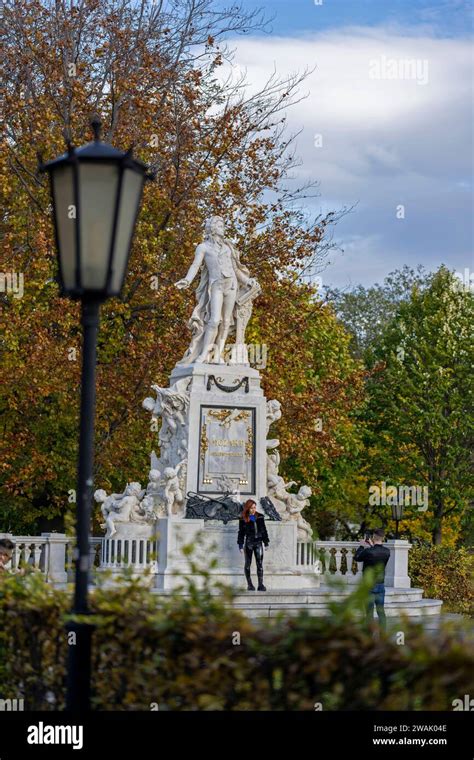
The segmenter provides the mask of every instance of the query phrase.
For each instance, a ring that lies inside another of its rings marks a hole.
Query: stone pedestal
[[[261,497],[266,496],[266,400],[260,385],[259,371],[244,365],[195,364],[191,365],[177,365],[171,374],[170,385],[187,380],[189,398],[186,433],[187,466],[185,493],[194,492],[211,496],[222,496],[223,492],[233,490],[238,492],[241,502],[251,497],[258,503]]]
[[[407,540],[389,540],[385,543],[390,550],[390,557],[385,570],[385,585],[389,587],[402,588],[410,588],[411,582],[408,572],[408,555],[411,545]]]
[[[42,533],[40,536],[46,540],[46,544],[45,548],[48,552],[48,556],[44,558],[44,564],[43,569],[46,570],[48,580],[58,585],[63,585],[67,583],[66,560],[66,545],[68,540],[65,534],[53,533]]]
[[[193,573],[191,562],[209,572],[213,581],[217,581],[236,588],[246,588],[244,572],[244,556],[240,552],[237,544],[238,522],[233,520],[225,525],[220,521],[191,519],[162,518],[158,522],[158,564],[156,578],[156,589],[166,590],[182,586],[186,587],[186,577],[200,586],[203,578],[197,573]],[[276,522],[267,520],[266,524],[270,540],[270,545],[264,556],[264,583],[267,589],[295,589],[319,587],[320,577],[313,568],[297,566],[296,561],[297,527],[294,521]],[[195,549],[190,559],[183,553],[183,547],[194,544]],[[252,575],[256,582],[256,568],[253,564]],[[216,566],[211,566],[213,558]]]

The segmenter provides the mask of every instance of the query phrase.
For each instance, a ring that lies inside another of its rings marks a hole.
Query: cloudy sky
[[[436,269],[443,262],[456,271],[474,270],[472,210],[472,21],[470,3],[456,0],[285,0],[243,1],[245,8],[262,7],[272,19],[270,33],[240,36],[230,42],[235,51],[235,70],[246,70],[250,89],[258,88],[275,69],[281,76],[314,68],[301,89],[307,97],[288,111],[289,132],[302,131],[297,140],[297,152],[303,164],[295,171],[298,181],[319,180],[321,196],[308,206],[309,211],[329,210],[357,204],[353,212],[340,222],[335,235],[345,253],[332,255],[330,264],[323,274],[323,284],[342,287],[380,282],[387,273],[406,264]]]

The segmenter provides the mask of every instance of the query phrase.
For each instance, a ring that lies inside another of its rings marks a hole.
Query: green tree
[[[443,522],[448,515],[457,513],[466,516],[473,493],[473,466],[472,451],[474,440],[473,390],[472,369],[474,358],[472,327],[474,320],[474,299],[472,293],[463,291],[453,274],[443,266],[432,277],[427,288],[414,287],[409,300],[401,302],[396,314],[371,352],[370,363],[374,370],[368,384],[369,397],[367,419],[375,449],[372,462],[373,482],[380,480],[396,484],[428,486],[429,507],[425,514],[434,544],[441,544]]]
[[[333,305],[338,316],[352,336],[351,349],[355,356],[363,357],[365,352],[380,336],[387,325],[394,316],[401,301],[409,299],[414,286],[421,288],[426,287],[429,281],[429,275],[421,265],[414,269],[406,265],[401,269],[390,273],[384,280],[382,285],[377,283],[367,288],[359,285],[350,290],[326,288],[326,297]]]

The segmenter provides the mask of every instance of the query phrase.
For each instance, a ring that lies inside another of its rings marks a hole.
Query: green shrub
[[[423,587],[426,597],[441,599],[444,603],[443,610],[473,615],[474,611],[474,594],[472,581],[474,568],[474,557],[468,553],[465,548],[457,548],[437,546],[413,546],[409,553],[409,573],[413,587]]]
[[[187,595],[176,593],[160,600],[140,583],[129,578],[116,588],[97,587],[90,597],[95,628],[93,636],[93,705],[95,710],[314,710],[317,702],[326,710],[452,710],[452,700],[473,690],[474,655],[453,630],[428,635],[408,622],[404,626],[406,644],[400,647],[388,637],[374,638],[354,617],[353,610],[361,603],[358,591],[340,606],[334,606],[331,618],[321,619],[302,614],[290,619],[251,621],[230,606],[229,596],[217,594],[205,583],[202,591],[190,584]],[[71,601],[70,593],[52,588],[37,573],[23,577],[9,576],[0,579],[1,698],[24,698],[26,710],[64,709],[66,662],[68,643],[64,626]]]

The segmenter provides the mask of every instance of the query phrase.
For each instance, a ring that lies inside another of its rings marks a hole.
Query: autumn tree
[[[249,329],[252,339],[269,346],[267,369],[263,369],[265,392],[283,401],[288,444],[281,441],[288,468],[297,455],[299,471],[315,476],[320,462],[328,464],[342,452],[338,437],[354,400],[346,388],[358,382],[358,368],[343,357],[341,379],[331,319],[320,309],[315,292],[302,283],[300,272],[321,267],[331,240],[326,230],[337,221],[337,213],[307,219],[297,201],[314,191],[310,185],[290,193],[284,181],[295,162],[291,136],[285,136],[285,110],[296,101],[303,74],[282,80],[274,74],[260,91],[247,95],[242,77],[234,75],[226,39],[266,24],[264,18],[237,5],[219,11],[211,0],[172,0],[157,3],[122,0],[83,0],[78,3],[46,0],[4,0],[3,13],[1,190],[3,194],[1,271],[24,278],[24,293],[1,292],[2,320],[1,468],[3,529],[24,531],[62,524],[63,515],[74,498],[81,346],[78,305],[59,298],[47,183],[37,172],[37,153],[47,160],[63,152],[66,141],[78,145],[89,139],[88,123],[93,112],[101,115],[105,139],[124,149],[133,143],[136,155],[156,170],[156,182],[146,188],[123,295],[103,307],[98,352],[95,483],[117,490],[128,480],[146,479],[149,453],[158,444],[141,405],[151,383],[167,384],[168,374],[190,340],[186,326],[193,294],[184,295],[173,286],[186,270],[208,214],[222,213],[245,261],[264,288]],[[326,377],[316,380],[321,335],[329,335]],[[327,415],[324,435],[315,435],[311,426],[323,409]],[[340,415],[337,426],[329,420]]]

